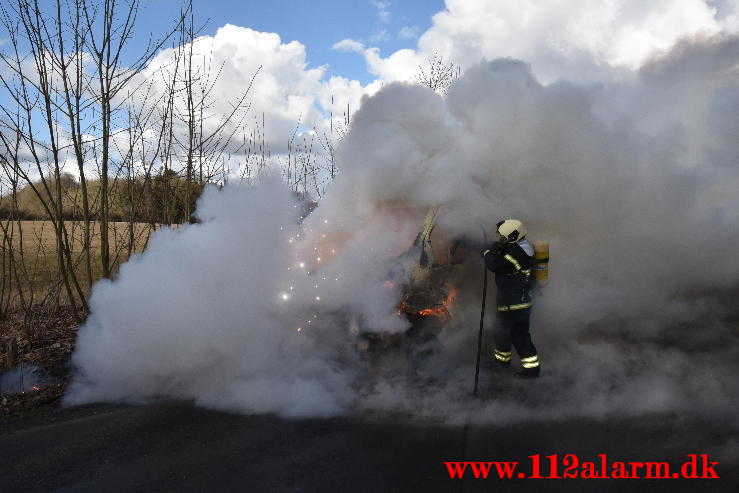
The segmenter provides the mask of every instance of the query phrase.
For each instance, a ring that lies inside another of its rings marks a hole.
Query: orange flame
[[[450,318],[450,310],[456,299],[457,293],[456,289],[452,286],[445,283],[444,286],[448,289],[448,294],[445,300],[440,304],[442,305],[436,307],[423,309],[415,313],[416,315],[425,316],[435,316],[445,321]],[[407,296],[405,296],[398,306],[396,314],[399,316],[408,311],[409,304]]]
[[[447,298],[442,302],[441,306],[434,308],[429,308],[419,311],[418,314],[422,316],[435,316],[441,319],[446,320],[451,316],[449,311],[454,302],[455,302],[457,293],[455,288],[449,285],[445,285],[448,290]]]

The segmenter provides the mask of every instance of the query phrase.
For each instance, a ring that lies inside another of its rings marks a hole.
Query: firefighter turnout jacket
[[[497,307],[500,312],[521,310],[531,307],[531,278],[534,250],[528,240],[524,239],[518,242],[510,242],[505,244],[495,243],[487,250],[483,254],[486,265],[489,270],[495,273],[495,281],[497,288]]]

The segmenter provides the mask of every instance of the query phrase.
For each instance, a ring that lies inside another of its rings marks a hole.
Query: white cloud
[[[382,23],[386,24],[390,23],[391,19],[391,13],[389,10],[391,4],[390,1],[385,1],[377,0],[371,2],[373,6],[377,9],[377,14],[379,19]]]
[[[589,80],[613,77],[616,73],[633,71],[657,54],[665,52],[681,38],[695,36],[709,36],[721,32],[736,32],[739,28],[739,3],[735,0],[657,0],[650,2],[635,0],[503,0],[492,2],[485,0],[446,0],[446,9],[434,15],[432,27],[421,35],[415,55],[394,53],[383,59],[371,48],[365,48],[363,53],[371,70],[387,80],[406,80],[409,70],[399,60],[425,60],[435,52],[467,69],[484,58],[512,57],[527,60],[542,80],[551,81],[564,76]]]
[[[347,38],[336,43],[331,47],[335,50],[353,52],[362,53],[364,49],[364,45],[362,43],[352,39]]]
[[[417,36],[419,31],[419,27],[414,25],[415,26],[405,26],[401,28],[398,34],[398,39],[411,39]]]
[[[423,55],[416,51],[411,49],[405,49],[399,50],[384,58],[380,55],[378,47],[366,48],[363,52],[367,65],[369,71],[384,80],[409,80],[416,72],[419,66],[424,60]]]
[[[375,33],[369,38],[370,42],[375,43],[386,41],[387,41],[391,38],[390,37],[387,31],[388,30],[383,29]]]
[[[336,117],[345,113],[348,105],[349,114],[359,108],[362,96],[366,94],[370,95],[375,93],[379,88],[378,84],[371,85],[363,88],[359,81],[355,80],[351,80],[343,77],[331,77],[322,87],[318,97],[321,107],[331,112]]]
[[[333,48],[342,51],[349,51],[358,53],[363,55],[367,64],[367,70],[372,74],[377,76],[383,80],[407,80],[414,74],[418,66],[423,60],[423,56],[415,50],[405,49],[397,51],[385,58],[380,55],[379,48],[375,47],[371,47],[367,48],[363,43],[350,39],[345,39],[333,45]]]
[[[258,72],[244,104],[250,105],[245,123],[251,127],[262,125],[262,114],[264,114],[264,133],[272,152],[281,153],[298,120],[307,128],[326,126],[325,115],[329,112],[330,92],[335,89],[339,92],[334,97],[336,104],[344,107],[348,101],[354,109],[358,108],[361,96],[365,91],[360,84],[336,79],[324,80],[325,67],[312,68],[308,66],[305,46],[296,40],[285,44],[277,34],[260,32],[244,27],[224,25],[212,36],[205,36],[196,40],[194,46],[194,60],[196,76],[199,80],[209,76],[213,81],[218,76],[212,95],[212,105],[207,109],[214,116],[206,121],[206,126],[218,127],[221,116],[229,113],[235,100],[247,89],[254,75]],[[158,54],[141,77],[157,81],[160,93],[164,91],[160,70],[169,70],[176,51],[169,49]],[[351,40],[345,40],[335,44],[334,49],[362,51],[363,45]]]

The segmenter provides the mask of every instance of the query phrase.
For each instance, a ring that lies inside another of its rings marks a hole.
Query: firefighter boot
[[[514,377],[521,378],[538,378],[540,374],[540,365],[532,368],[524,368],[520,371],[514,373]]]

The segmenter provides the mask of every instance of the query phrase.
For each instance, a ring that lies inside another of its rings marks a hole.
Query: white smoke
[[[237,186],[222,189],[208,188],[198,204],[198,216],[203,222],[176,230],[164,229],[154,234],[144,255],[136,255],[122,267],[116,282],[102,281],[95,285],[91,298],[92,314],[80,331],[74,362],[80,371],[66,398],[71,403],[100,399],[119,401],[139,401],[160,397],[186,398],[207,406],[294,415],[333,414],[344,409],[348,375],[331,366],[331,346],[316,347],[312,340],[296,332],[279,294],[289,280],[290,255],[288,237],[296,234],[298,213],[288,192],[281,184],[272,179],[249,191]]]
[[[733,37],[683,43],[665,57],[643,68],[640,81],[626,85],[540,84],[525,63],[513,60],[484,61],[466,72],[445,98],[425,88],[392,83],[363,103],[339,152],[344,168],[316,210],[299,227],[292,198],[273,180],[251,189],[232,187],[208,190],[197,207],[202,224],[158,232],[144,254],[127,262],[116,281],[97,284],[91,300],[92,314],[80,333],[74,361],[79,371],[66,400],[73,403],[100,399],[138,401],[158,397],[190,398],[206,406],[293,415],[321,415],[351,410],[392,409],[456,420],[547,419],[579,415],[602,416],[676,410],[727,412],[736,404],[735,360],[726,294],[739,283],[739,265],[729,247],[739,242],[738,160],[739,48]],[[500,218],[518,217],[528,224],[531,238],[551,241],[551,282],[536,303],[532,329],[546,376],[531,386],[482,380],[493,401],[469,401],[483,265],[474,253],[456,276],[460,291],[454,319],[441,335],[442,350],[413,371],[424,385],[404,381],[407,363],[398,363],[396,378],[381,378],[363,389],[357,372],[368,370],[352,350],[347,328],[352,319],[369,331],[404,331],[408,324],[393,314],[401,293],[384,285],[393,276],[393,260],[409,246],[420,227],[426,207],[442,204],[436,235],[480,238],[480,225],[490,231]]]
[[[446,100],[422,88],[399,84],[389,86],[359,110],[341,154],[348,167],[317,211],[316,220],[340,210],[342,221],[357,224],[388,204],[422,207],[443,203],[440,228],[479,238],[480,224],[490,231],[500,218],[519,217],[528,225],[533,239],[548,239],[552,245],[552,284],[543,302],[551,322],[572,325],[602,319],[652,317],[665,320],[665,309],[679,317],[684,311],[674,294],[685,290],[734,287],[739,279],[739,265],[731,255],[720,255],[721,245],[732,245],[739,237],[739,200],[736,195],[739,142],[724,125],[735,128],[738,89],[736,63],[739,54],[736,42],[713,44],[724,56],[701,87],[695,87],[698,80],[685,81],[683,75],[695,67],[675,68],[682,62],[668,59],[645,69],[645,81],[639,86],[584,87],[562,82],[547,86],[540,85],[523,62],[508,60],[485,62],[470,70],[450,91]],[[665,88],[661,80],[669,69],[681,83]],[[650,132],[640,129],[645,106],[650,108]],[[662,88],[670,94],[662,94],[664,104],[655,106],[652,96]],[[706,136],[706,129],[719,122],[723,125]],[[729,71],[726,57],[735,62]],[[629,101],[614,96],[616,91]]]

